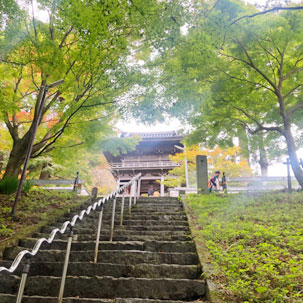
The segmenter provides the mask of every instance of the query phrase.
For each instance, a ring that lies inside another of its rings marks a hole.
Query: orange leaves
[[[31,111],[29,112],[22,110],[21,111],[15,114],[15,117],[18,123],[27,122],[32,121],[33,117],[33,112]]]

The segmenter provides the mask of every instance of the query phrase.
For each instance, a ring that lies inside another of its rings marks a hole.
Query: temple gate
[[[115,156],[107,152],[104,153],[106,158],[110,165],[112,173],[117,181],[118,186],[122,186],[124,183],[128,182],[131,178],[139,173],[142,173],[142,177],[139,186],[140,195],[146,194],[151,186],[154,190],[159,192],[161,196],[164,196],[167,190],[163,183],[165,177],[168,173],[168,171],[180,165],[169,160],[169,156],[181,152],[176,146],[184,147],[180,141],[184,138],[176,131],[169,131],[167,132],[151,132],[145,133],[125,132],[121,134],[121,137],[128,138],[136,135],[141,137],[142,139],[138,144],[135,150],[128,153]]]

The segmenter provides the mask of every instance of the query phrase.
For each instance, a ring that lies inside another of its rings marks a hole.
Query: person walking
[[[219,181],[220,171],[216,171],[214,176],[210,179],[209,184],[209,192],[215,191],[218,192],[219,190],[219,185],[220,187]]]

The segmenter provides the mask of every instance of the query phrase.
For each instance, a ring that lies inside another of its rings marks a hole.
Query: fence
[[[113,202],[112,211],[110,233],[109,241],[113,241],[116,205],[116,197],[120,194],[122,194],[122,199],[120,219],[120,225],[123,225],[123,219],[125,199],[124,191],[131,186],[135,189],[130,191],[129,200],[129,214],[131,211],[132,205],[135,205],[138,197],[139,197],[138,188],[138,184],[141,177],[140,173],[116,191],[103,198],[100,199],[88,206],[86,210],[82,210],[79,215],[75,215],[70,221],[65,221],[62,225],[61,229],[57,228],[52,231],[48,239],[44,238],[39,238],[31,251],[27,250],[23,250],[18,254],[9,268],[4,267],[0,267],[0,274],[10,274],[16,271],[24,258],[26,259],[24,265],[16,301],[16,303],[21,303],[28,274],[30,269],[31,259],[33,257],[38,253],[42,244],[46,242],[50,245],[54,240],[57,234],[57,233],[62,234],[66,233],[69,227],[68,239],[60,286],[58,298],[58,303],[62,303],[63,298],[67,271],[68,267],[72,241],[73,237],[73,227],[87,215],[89,215],[91,211],[97,211],[99,208],[99,214],[94,257],[93,263],[97,263],[99,248],[101,230],[103,213],[103,206],[106,202],[111,201]],[[97,192],[94,190],[94,198],[97,198]]]
[[[227,188],[228,192],[240,192],[247,191],[245,192],[258,191],[263,191],[288,190],[288,177],[278,176],[280,177],[261,177],[255,176],[257,177],[245,177],[231,178],[227,178]],[[181,193],[197,193],[197,187],[176,187],[171,189],[170,190],[170,196],[177,196]],[[293,184],[293,188],[295,189],[299,188],[297,181],[293,176],[291,179]]]
[[[45,180],[41,179],[30,179],[30,180],[33,184],[37,186],[41,186],[43,189],[50,190],[56,190],[73,191],[77,191],[79,194],[84,195],[89,195],[87,189],[83,187],[83,182],[82,180],[78,180],[76,184],[74,179],[49,179]],[[48,186],[48,185],[52,185],[53,186]]]

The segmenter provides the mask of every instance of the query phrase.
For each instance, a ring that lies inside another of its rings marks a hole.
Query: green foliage
[[[115,156],[117,156],[120,154],[124,154],[131,151],[135,150],[135,149],[137,145],[141,140],[142,139],[138,136],[132,136],[134,137],[124,138],[115,138],[115,137],[103,140],[98,143],[98,145],[103,152],[109,152]]]
[[[14,198],[13,196],[0,195],[0,250],[2,250],[4,245],[11,240],[14,241],[23,237],[27,237],[35,231],[39,230],[43,226],[52,222],[72,208],[75,208],[84,203],[86,198],[78,197],[72,192],[63,192],[40,190],[33,189],[26,195],[21,195],[19,201],[19,207],[14,220],[11,220],[11,208]]]
[[[1,180],[0,183],[0,193],[7,195],[9,195],[15,192],[17,189],[19,182],[18,178],[16,177],[11,176],[7,176]]]
[[[183,21],[183,7],[180,0],[166,1],[149,0],[123,1],[110,0],[105,3],[95,0],[89,1],[89,6],[85,1],[77,0],[50,1],[38,0],[37,4],[39,8],[49,13],[49,21],[42,21],[32,17],[30,11],[20,11],[21,18],[16,18],[9,12],[14,11],[13,7],[19,7],[17,1],[5,0],[4,4],[0,4],[1,9],[3,6],[6,20],[0,30],[0,51],[1,55],[0,74],[0,119],[5,123],[13,141],[17,141],[21,144],[13,144],[14,155],[20,155],[20,158],[10,162],[9,174],[16,174],[21,165],[33,125],[37,114],[39,87],[44,84],[49,84],[60,79],[66,81],[60,87],[52,88],[46,96],[46,101],[33,152],[35,158],[45,153],[53,152],[57,148],[66,150],[84,144],[88,150],[95,143],[111,134],[114,123],[118,117],[118,109],[122,112],[132,100],[123,97],[136,82],[136,73],[130,72],[130,59],[134,58],[137,51],[152,49],[153,51],[165,45],[172,45],[174,38],[179,35],[179,28]],[[36,12],[31,12],[37,17]]]
[[[206,244],[212,258],[216,271],[212,277],[222,285],[229,302],[273,303],[302,302],[303,294],[301,290],[301,282],[303,275],[302,250],[303,246],[302,235],[303,223],[301,217],[303,210],[303,193],[295,193],[291,195],[282,194],[265,194],[252,196],[238,195],[190,195],[186,198],[186,202],[189,207],[191,214],[195,217],[197,224],[198,241]]]
[[[31,191],[34,185],[34,183],[30,180],[25,180],[22,185],[22,188],[23,192],[28,193]]]

